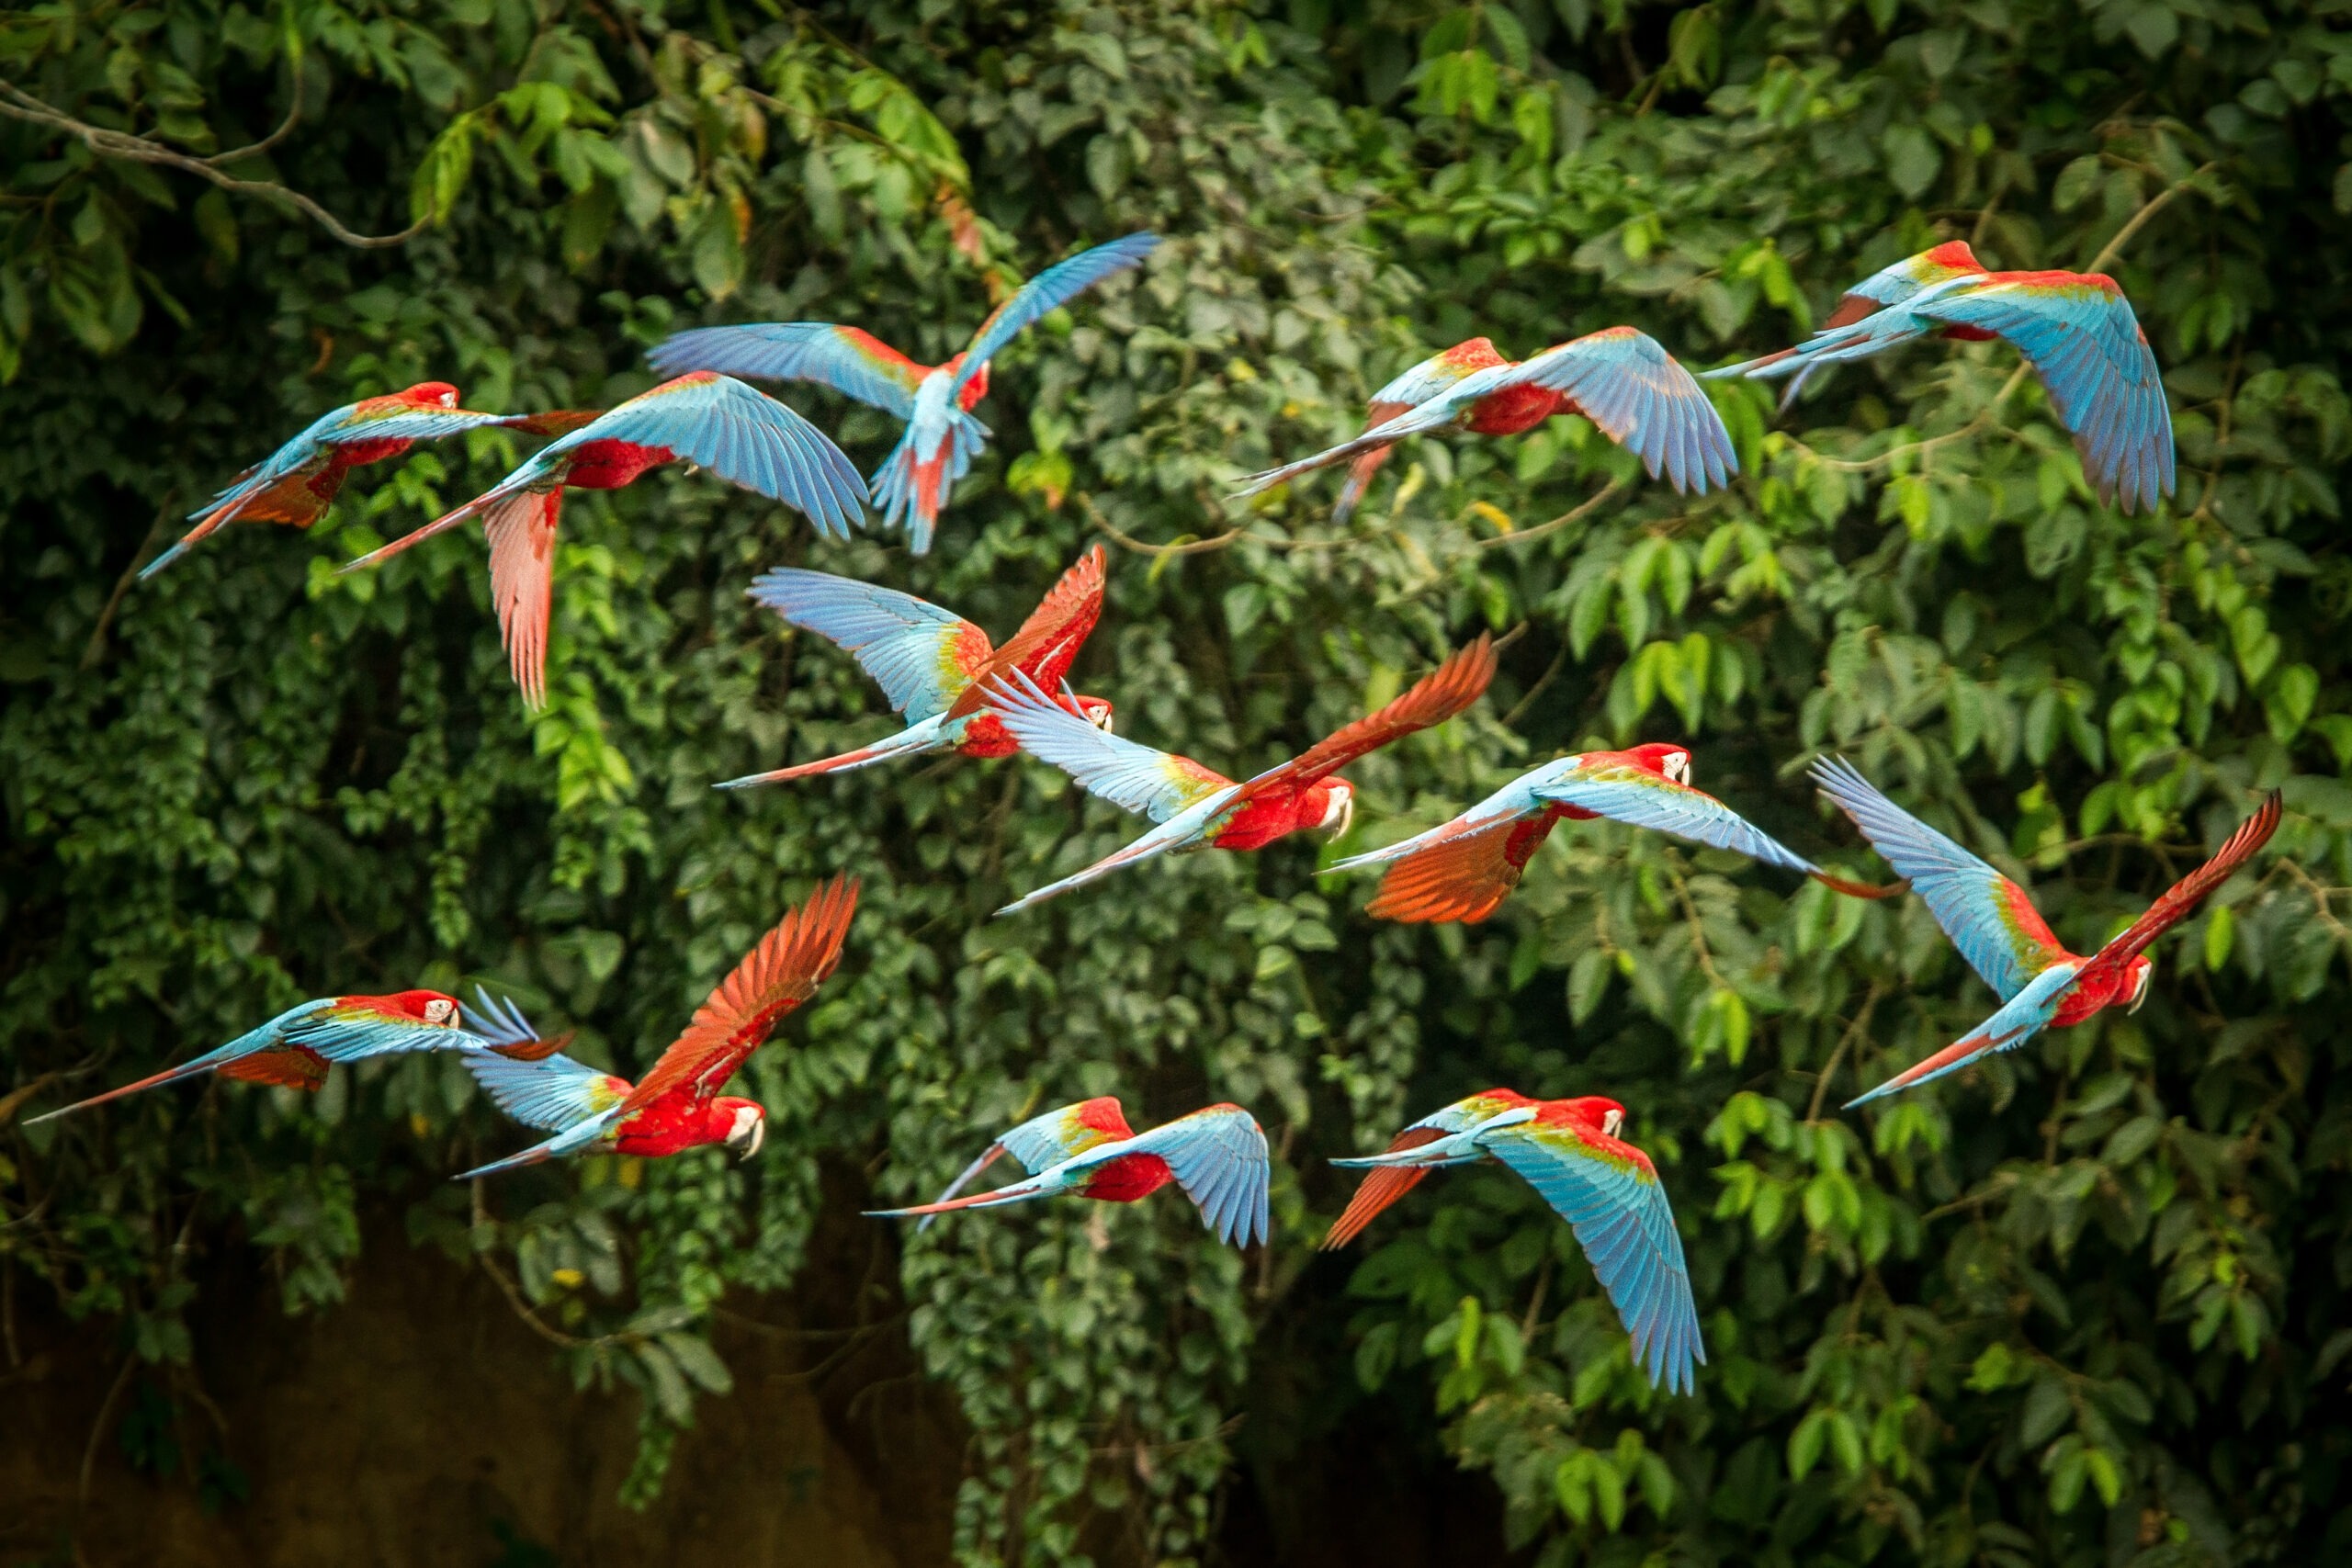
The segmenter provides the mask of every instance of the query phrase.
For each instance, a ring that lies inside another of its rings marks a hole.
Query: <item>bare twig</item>
[[[428,217],[392,235],[363,235],[348,228],[312,198],[277,182],[241,179],[222,172],[214,161],[179,152],[146,138],[106,130],[69,117],[10,84],[0,81],[0,115],[44,127],[76,139],[102,157],[146,164],[190,173],[226,191],[282,200],[316,222],[337,243],[361,249],[390,248],[405,243],[431,225]],[[225,157],[245,156],[255,149],[243,149]]]
[[[1567,526],[1586,517],[1605,502],[1623,491],[1627,487],[1623,480],[1613,481],[1568,512],[1540,525],[1474,542],[1473,548],[1481,550],[1524,542]]]
[[[93,1480],[96,1455],[115,1407],[119,1402],[138,1364],[137,1354],[126,1354],[117,1376],[103,1402],[87,1440],[79,1473],[77,1508],[86,1508]]]
[[[1128,550],[1158,558],[1175,558],[1213,551],[1226,547],[1243,536],[1245,529],[1238,526],[1214,537],[1168,545],[1153,545],[1136,539],[1110,523],[1089,495],[1080,492],[1078,498],[1090,519],[1100,531]]]
[[[147,559],[157,536],[175,508],[179,492],[176,486],[166,492],[150,529],[119,576],[96,624],[78,667],[85,671],[94,668],[104,654],[107,634],[123,598],[136,580],[138,571]]]
[[[1828,1086],[1850,1045],[1866,1031],[1876,1005],[1886,993],[1883,983],[1874,980],[1854,1019],[1843,1032],[1818,1077],[1805,1119],[1808,1123],[1819,1121]]]

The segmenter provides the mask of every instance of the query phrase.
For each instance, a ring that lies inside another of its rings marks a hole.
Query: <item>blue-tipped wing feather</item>
[[[647,362],[664,377],[697,370],[771,379],[800,379],[819,383],[904,419],[910,416],[923,368],[863,331],[824,322],[770,322],[693,329],[673,334],[648,352]]]
[[[1160,243],[1156,234],[1139,232],[1091,248],[1046,269],[1018,288],[984,322],[969,344],[950,390],[956,394],[999,352],[1023,330],[1088,288],[1115,274],[1139,265]]]
[[[945,711],[964,686],[948,679],[957,641],[970,637],[983,653],[990,647],[984,632],[961,617],[913,596],[854,580],[800,569],[776,568],[760,576],[748,592],[749,596],[792,625],[817,633],[849,652],[882,688],[892,707],[914,725]]]

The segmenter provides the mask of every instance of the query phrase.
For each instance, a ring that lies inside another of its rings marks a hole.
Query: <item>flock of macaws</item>
[[[496,416],[460,409],[456,388],[430,382],[327,413],[222,491],[144,577],[232,520],[312,524],[353,469],[462,430],[495,426],[553,438],[492,489],[344,569],[365,568],[474,517],[483,522],[501,635],[526,703],[542,701],[555,540],[564,489],[617,489],[657,465],[684,461],[802,511],[821,534],[846,538],[869,500],[924,553],[942,508],[989,434],[971,412],[988,389],[989,359],[1023,330],[1098,282],[1143,263],[1159,242],[1138,233],[1074,255],[1013,291],[947,364],[924,367],[858,329],[812,321],[713,327],[675,333],[648,356],[669,380],[610,411]],[[1110,701],[1074,691],[1068,675],[1102,613],[1106,558],[1095,546],[1002,644],[953,613],[897,591],[809,570],[775,569],[749,589],[755,602],[848,652],[878,684],[903,728],[857,750],[723,783],[736,789],[953,750],[981,758],[1025,752],[1153,825],[1125,847],[1005,907],[1007,916],[1164,852],[1255,850],[1295,831],[1348,830],[1355,795],[1340,771],[1378,748],[1464,711],[1494,678],[1496,649],[1483,635],[1383,706],[1283,762],[1238,782],[1196,761],[1115,736]],[[2018,885],[1881,794],[1842,760],[1816,760],[1813,778],[1903,879],[1870,886],[1826,872],[1694,786],[1688,748],[1657,743],[1563,757],[1536,767],[1446,822],[1330,868],[1385,867],[1367,913],[1397,921],[1482,921],[1502,902],[1557,820],[1604,818],[1749,856],[1863,898],[1915,892],[2002,1003],[1982,1026],[1850,1103],[1903,1090],[2147,992],[2149,944],[2264,844],[2280,818],[2275,794],[2198,870],[2092,956],[2065,952]],[[838,875],[780,920],[715,990],[638,1084],[572,1060],[508,1001],[478,992],[473,1012],[435,991],[309,1001],[190,1062],[65,1108],[74,1111],[200,1073],[316,1089],[333,1064],[402,1051],[453,1049],[503,1112],[548,1136],[465,1179],[595,1150],[656,1157],[715,1144],[748,1157],[765,1134],[762,1104],[720,1091],[785,1016],[808,999],[838,963],[859,887]],[[2006,340],[2038,371],[2101,497],[2141,512],[2175,488],[2171,423],[2153,356],[2124,295],[2103,275],[1989,272],[1952,243],[1883,269],[1850,290],[1819,331],[1793,348],[1706,375],[1788,378],[1790,397],[1822,368],[1929,336]],[[1384,1153],[1337,1163],[1368,1171],[1323,1246],[1342,1247],[1433,1168],[1493,1159],[1520,1175],[1570,1224],[1653,1383],[1687,1392],[1705,1355],[1678,1229],[1650,1159],[1623,1137],[1625,1108],[1600,1096],[1541,1101],[1498,1088],[1444,1107],[1399,1132]],[[1616,326],[1511,362],[1479,337],[1418,364],[1374,393],[1363,434],[1242,482],[1251,495],[1329,465],[1350,465],[1335,513],[1351,513],[1396,441],[1452,427],[1498,436],[1577,412],[1681,491],[1726,485],[1738,461],[1722,421],[1690,373],[1642,332]],[[933,1203],[882,1213],[923,1216],[1064,1194],[1129,1202],[1174,1182],[1227,1244],[1268,1239],[1270,1162],[1264,1133],[1246,1110],[1219,1104],[1136,1134],[1114,1098],[1048,1111],[1000,1135]],[[814,381],[899,416],[906,433],[868,482],[808,420],[734,377]],[[962,1190],[1005,1153],[1025,1168],[1023,1179],[976,1195]]]

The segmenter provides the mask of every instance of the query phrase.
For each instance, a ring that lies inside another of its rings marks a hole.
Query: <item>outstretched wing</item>
[[[1689,1393],[1694,1385],[1694,1364],[1704,1364],[1705,1355],[1684,1254],[1667,1196],[1647,1156],[1630,1145],[1568,1122],[1528,1122],[1481,1135],[1481,1145],[1531,1184],[1548,1205],[1567,1221],[1633,1340],[1634,1358],[1655,1383],[1672,1393]]]
[[[1485,693],[1497,670],[1491,638],[1485,633],[1374,714],[1354,721],[1292,760],[1250,779],[1242,787],[1242,802],[1276,785],[1304,788],[1363,756],[1403,737],[1442,722],[1466,709]]]
[[[1908,814],[1874,788],[1842,759],[1819,759],[1811,774],[1822,792],[1850,817],[1863,834],[1925,900],[1935,919],[1969,964],[2005,1001],[2016,997],[2033,976],[2069,956],[2023,889],[1946,836]]]
[[[820,887],[802,907],[788,913],[709,995],[687,1027],[622,1103],[618,1114],[632,1112],[666,1092],[692,1084],[704,1095],[715,1093],[765,1039],[776,1022],[814,994],[836,964],[855,908],[859,884],[843,873]]]
[[[2131,306],[2115,282],[2104,275],[2053,273],[2001,277],[1913,307],[1924,318],[1997,334],[2019,349],[2042,378],[2055,410],[2078,444],[2085,468],[2103,502],[2115,499],[2125,513],[2153,510],[2159,496],[2174,493],[2176,467],[2172,423],[2156,361]]]
[[[1640,457],[1653,479],[1663,473],[1678,492],[1721,487],[1738,470],[1737,457],[1721,417],[1690,372],[1645,333],[1622,325],[1601,331],[1536,354],[1508,373],[1503,385],[1531,384],[1566,395],[1602,433]]]
[[[1986,1021],[1957,1041],[1847,1103],[1849,1110],[1877,1099],[1955,1072],[1995,1052],[2010,1050],[2027,1043],[2050,1024],[2067,993],[2075,988],[2086,963],[2067,957],[2043,969]]]
[[[288,1044],[307,1048],[329,1061],[346,1063],[383,1055],[419,1051],[479,1049],[480,1039],[463,1028],[455,1010],[444,1022],[431,1023],[384,1008],[377,998],[363,996],[339,997],[283,1024],[283,1039]]]
[[[1024,283],[992,312],[972,338],[950,388],[950,402],[956,400],[967,384],[991,358],[1025,328],[1108,276],[1139,265],[1160,243],[1156,235],[1140,231],[1085,251],[1054,265]]]
[[[1811,874],[1815,865],[1760,830],[1709,794],[1637,767],[1608,764],[1576,771],[1534,789],[1537,798],[1586,810],[1626,824],[1663,832],[1694,842],[1736,852],[1789,870]]]
[[[1024,750],[1063,771],[1091,793],[1161,824],[1231,785],[1231,782],[1190,759],[1160,751],[1107,733],[1061,707],[1021,671],[985,682],[987,703]]]
[[[1407,923],[1482,922],[1517,886],[1530,859],[1548,836],[1557,818],[1542,815],[1470,829],[1437,830],[1419,836],[1423,842],[1395,861],[1364,911],[1372,917]]]
[[[1106,554],[1099,543],[1066,571],[991,661],[993,670],[1019,669],[1043,690],[1051,691],[1059,685],[1099,620],[1103,597]],[[958,714],[978,708],[984,694],[975,685],[956,704]]]
[[[475,1003],[467,1021],[468,1032],[487,1043],[492,1051],[511,1059],[528,1062],[541,1060],[561,1049],[574,1037],[570,1030],[551,1037],[542,1036],[511,997],[499,999],[477,985]]]
[[[926,369],[865,331],[822,322],[776,322],[700,328],[674,333],[648,352],[648,363],[663,377],[698,370],[773,379],[797,379],[817,382],[904,419],[912,418],[916,394]]]
[[[528,707],[537,709],[545,704],[545,664],[551,605],[552,562],[564,494],[560,488],[542,491],[524,490],[507,495],[484,512],[483,520],[489,546],[492,595],[514,678]]]
[[[1123,1154],[1153,1154],[1166,1160],[1177,1183],[1201,1210],[1206,1226],[1227,1243],[1239,1247],[1265,1240],[1270,1233],[1270,1156],[1264,1134],[1253,1117],[1238,1106],[1222,1103],[1185,1116],[1133,1138],[1124,1145]]]
[[[2209,860],[2162,895],[2138,920],[2095,953],[2083,969],[2084,979],[2122,967],[2145,949],[2157,936],[2188,915],[2196,905],[2267,842],[2279,823],[2282,808],[2282,795],[2275,789],[2252,816],[2240,825]]]
[[[834,444],[796,412],[741,382],[709,372],[693,372],[654,387],[541,450],[536,457],[544,461],[594,441],[612,441],[670,451],[676,458],[699,465],[739,485],[801,510],[820,531],[845,539],[863,514],[865,482]]]
[[[817,633],[851,653],[883,690],[893,708],[914,725],[945,712],[989,664],[995,652],[985,632],[976,625],[911,595],[846,578],[799,569],[777,568],[756,579],[748,595],[794,626]]]
[[[1043,1113],[1004,1134],[979,1155],[933,1201],[934,1205],[948,1202],[1001,1156],[1011,1152],[1032,1177],[1092,1147],[1133,1136],[1115,1097],[1099,1097]],[[918,1230],[927,1229],[936,1213],[925,1215]]]
[[[586,1066],[559,1052],[537,1060],[520,1060],[492,1052],[468,1052],[462,1060],[478,1083],[505,1114],[524,1124],[557,1133],[616,1111],[625,1100],[631,1087],[626,1079]]]

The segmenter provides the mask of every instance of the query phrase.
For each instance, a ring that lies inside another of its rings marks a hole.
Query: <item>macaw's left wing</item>
[[[1845,1104],[1848,1110],[1969,1066],[1983,1056],[2023,1045],[2050,1024],[2067,993],[2076,987],[2085,965],[2084,960],[2068,957],[2045,968],[1983,1023],[1958,1041]]]
[[[1490,637],[1483,633],[1470,644],[1453,653],[1435,670],[1377,711],[1345,727],[1295,758],[1245,782],[1238,800],[1243,802],[1278,785],[1303,789],[1367,754],[1409,734],[1437,725],[1468,708],[1485,693],[1496,671],[1497,660]]]
[[[1105,550],[1098,543],[1067,570],[1010,639],[987,660],[986,672],[1019,670],[1041,689],[1049,692],[1058,687],[1099,620],[1104,590]],[[976,678],[947,711],[951,718],[958,718],[985,706],[986,694]]]
[[[569,1030],[552,1037],[543,1037],[511,997],[499,999],[477,985],[475,1004],[468,1017],[467,1031],[487,1043],[492,1051],[509,1059],[526,1062],[541,1060],[561,1050],[574,1036]]]
[[[365,996],[339,997],[284,1026],[285,1042],[309,1049],[329,1061],[347,1063],[379,1055],[416,1051],[448,1050],[473,1051],[481,1049],[481,1040],[462,1028],[455,1007],[441,1022],[429,1022],[386,1006],[386,998]]]
[[[817,633],[850,653],[883,690],[892,707],[912,726],[946,712],[997,656],[985,631],[976,625],[911,595],[854,580],[801,569],[777,568],[756,579],[748,595],[794,626]]]
[[[224,1077],[314,1092],[324,1086],[331,1064],[313,1052],[300,1046],[287,1046],[264,1051],[225,1062],[216,1070]]]
[[[2054,273],[1999,277],[1980,287],[1954,290],[1914,308],[1922,318],[1998,335],[2018,348],[2040,374],[2060,419],[2075,439],[2085,468],[2102,502],[2115,501],[2126,513],[2154,510],[2159,497],[2175,491],[2176,463],[2172,422],[2158,367],[2132,307],[2113,280],[2103,275]]]
[[[1099,1097],[1040,1114],[1003,1134],[978,1156],[933,1200],[934,1204],[948,1202],[1001,1156],[1011,1152],[1032,1177],[1095,1146],[1133,1136],[1115,1097]],[[917,1230],[927,1229],[936,1214],[926,1214]]]
[[[992,312],[972,338],[950,388],[949,401],[956,402],[967,385],[996,354],[1030,325],[1107,277],[1139,265],[1160,243],[1155,234],[1140,231],[1083,252],[1052,266],[1024,283]]]
[[[1721,417],[1690,372],[1645,333],[1623,326],[1604,330],[1536,354],[1507,374],[1505,384],[1536,386],[1563,394],[1606,435],[1641,458],[1652,479],[1663,473],[1678,492],[1722,487],[1738,471],[1737,457]]]
[[[1190,759],[1160,751],[1106,732],[1067,711],[1019,670],[984,683],[987,703],[1024,750],[1066,773],[1090,793],[1163,824],[1233,785],[1230,781]]]
[[[526,490],[512,492],[484,512],[483,520],[489,546],[492,594],[514,678],[528,708],[538,709],[545,704],[545,664],[551,605],[552,560],[564,494],[560,488],[541,491]]]
[[[2240,825],[2209,860],[2162,895],[2136,922],[2099,949],[2084,967],[2082,978],[2087,984],[2098,976],[2121,969],[2166,930],[2187,916],[2197,904],[2267,842],[2280,821],[2283,796],[2275,789],[2252,816]]]
[[[548,460],[593,442],[612,441],[637,447],[665,450],[680,460],[695,463],[733,483],[799,509],[821,533],[845,539],[864,511],[865,482],[830,438],[788,407],[740,381],[710,372],[693,372],[655,387],[542,449],[537,457]]]
[[[1709,794],[1637,767],[1608,765],[1577,772],[1537,787],[1537,797],[1555,804],[1575,807],[1617,821],[1666,833],[1690,841],[1738,852],[1776,866],[1810,874],[1818,868],[1760,830]]]
[[[1188,1115],[1136,1136],[1123,1145],[1122,1154],[1154,1154],[1166,1161],[1177,1183],[1200,1209],[1206,1226],[1231,1246],[1241,1247],[1266,1240],[1270,1233],[1270,1156],[1264,1134],[1252,1116],[1236,1105],[1221,1104]]]
[[[673,334],[647,353],[648,361],[659,374],[669,376],[697,370],[765,378],[812,380],[904,419],[912,418],[917,392],[925,371],[896,349],[859,329],[821,322],[775,322],[694,329]]]
[[[1557,819],[1547,814],[1460,830],[1437,829],[1421,836],[1418,846],[1394,860],[1364,912],[1373,917],[1406,923],[1476,923],[1487,919],[1517,886],[1528,863],[1549,835]]]
[[[560,1132],[617,1110],[630,1090],[628,1080],[596,1069],[558,1052],[535,1060],[520,1060],[493,1052],[473,1052],[460,1058],[481,1088],[506,1115],[531,1127]]]
[[[1547,1204],[1567,1221],[1633,1340],[1634,1357],[1653,1382],[1671,1393],[1689,1393],[1694,1385],[1694,1365],[1706,1361],[1685,1257],[1668,1199],[1646,1156],[1630,1145],[1569,1122],[1516,1124],[1479,1136],[1480,1145],[1529,1182]]]
[[[767,1036],[775,1023],[810,997],[836,964],[857,903],[858,883],[842,873],[820,887],[801,908],[789,912],[710,994],[689,1024],[619,1107],[616,1115],[635,1111],[661,1095],[691,1084],[705,1097],[716,1093]]]

